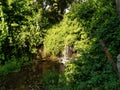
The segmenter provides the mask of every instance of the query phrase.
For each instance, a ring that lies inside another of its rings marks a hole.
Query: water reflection
[[[64,73],[65,68],[64,64],[58,62],[56,61],[47,60],[43,61],[39,61],[36,63],[23,67],[22,67],[20,72],[14,73],[9,73],[9,74],[5,76],[1,76],[0,79],[0,90],[43,90],[42,84],[43,85],[41,82],[41,76],[49,74],[50,72],[54,70],[57,74],[58,72],[58,77],[55,77],[59,79],[59,74],[62,73],[60,74]]]

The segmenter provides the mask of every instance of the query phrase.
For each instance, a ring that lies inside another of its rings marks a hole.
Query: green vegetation
[[[114,61],[116,63],[116,58],[120,51],[120,18],[117,13],[115,1],[107,0],[86,0],[86,2],[82,2],[82,0],[72,0],[74,1],[68,0],[27,0],[4,0],[0,2],[0,74],[6,75],[11,72],[19,72],[21,67],[30,64],[33,60],[33,54],[37,53],[38,46],[44,44],[44,50],[52,55],[56,55],[63,54],[64,46],[67,45],[73,45],[77,53],[77,57],[73,58],[72,62],[66,64],[66,69],[64,75],[58,75],[52,72],[48,75],[43,77],[43,81],[42,82],[44,87],[48,90],[78,90],[120,90],[120,81],[117,76],[117,75],[108,59],[105,54],[101,45],[100,44],[99,40],[103,40],[108,50],[111,54]],[[65,13],[65,9],[69,9],[69,13]]]

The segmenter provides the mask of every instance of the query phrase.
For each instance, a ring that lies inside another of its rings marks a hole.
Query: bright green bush
[[[61,53],[63,52],[65,44],[66,45],[73,44],[73,46],[77,38],[77,34],[75,34],[81,30],[81,27],[80,29],[79,24],[76,19],[74,20],[69,19],[67,15],[66,14],[63,21],[61,21],[61,23],[56,25],[49,29],[48,30],[47,34],[44,40],[44,44],[45,48],[46,51],[51,52],[51,53],[57,55],[55,54]]]

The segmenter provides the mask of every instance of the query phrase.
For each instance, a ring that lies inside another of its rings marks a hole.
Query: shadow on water
[[[23,67],[22,67],[20,72],[14,73],[9,73],[8,75],[4,76],[0,76],[0,90],[44,90],[43,87],[43,83],[42,85],[41,80],[42,76],[44,76],[48,74],[52,71],[54,70],[56,73],[61,74],[59,73],[64,73],[65,68],[64,64],[57,62],[58,61],[44,60],[46,61],[39,62],[39,61],[36,63]],[[59,78],[58,76],[57,78]]]

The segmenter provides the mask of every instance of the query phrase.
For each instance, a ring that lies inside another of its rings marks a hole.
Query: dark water
[[[52,71],[53,71],[53,70],[59,74],[62,73],[64,73],[65,68],[63,64],[56,61],[45,60],[47,61],[38,62],[40,61],[35,62],[35,63],[21,68],[21,71],[16,73],[9,73],[9,74],[5,76],[1,76],[0,79],[0,90],[44,90],[44,89],[41,82],[41,76],[48,74]]]

